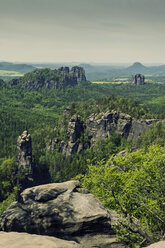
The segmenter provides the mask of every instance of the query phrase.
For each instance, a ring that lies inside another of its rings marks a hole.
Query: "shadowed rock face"
[[[95,115],[95,114],[88,118],[86,122],[86,125],[88,132],[89,137],[94,141],[98,141],[97,140],[102,138],[103,139],[109,137],[111,132],[114,130],[122,136],[127,138],[128,135],[131,127],[132,120],[131,116],[128,115],[123,113],[120,113],[116,111],[107,111],[106,113],[102,113],[100,117],[100,115]]]
[[[73,68],[72,66],[71,73],[75,75],[77,79],[77,83],[78,82],[86,81],[85,71],[82,67],[74,66]]]
[[[61,152],[66,156],[68,156],[75,153],[79,153],[88,148],[92,145],[94,145],[96,141],[100,139],[104,139],[110,136],[113,131],[119,134],[120,136],[132,141],[136,141],[140,136],[142,134],[150,128],[154,122],[158,121],[160,120],[149,119],[151,120],[137,120],[131,117],[130,115],[116,111],[106,111],[108,112],[97,114],[93,114],[84,122],[82,121],[80,116],[72,116],[68,124],[67,129],[67,141],[65,142],[59,139],[55,139],[50,142],[47,147],[48,150],[52,150],[57,149]],[[68,107],[64,113],[63,122],[68,118],[70,111]],[[88,137],[85,142],[81,142],[81,137],[84,133],[85,131]],[[63,125],[63,123],[60,124]]]
[[[23,168],[28,170],[28,172],[27,172],[29,176],[32,176],[33,173],[32,168],[32,152],[31,135],[27,133],[29,132],[26,129],[22,134],[22,135],[18,137],[17,144],[17,156],[18,168]]]
[[[96,242],[94,236],[96,236],[97,243],[104,241],[115,246],[96,246],[99,247],[122,247],[116,241],[113,230],[111,226],[113,214],[103,206],[101,202],[86,190],[80,187],[79,181],[70,181],[62,183],[56,183],[33,187],[27,189],[22,192],[20,202],[15,202],[0,216],[0,230],[9,232],[11,231],[32,233],[53,236],[68,240],[76,240],[85,243]]]

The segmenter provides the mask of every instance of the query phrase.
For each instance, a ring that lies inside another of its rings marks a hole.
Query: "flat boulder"
[[[165,241],[159,241],[159,242],[151,244],[150,246],[147,246],[147,248],[165,248]]]
[[[76,248],[80,247],[76,242],[72,241],[68,241],[60,239],[54,237],[37,235],[33,234],[21,233],[13,232],[7,233],[9,232],[0,232],[0,248],[30,248],[63,248]]]

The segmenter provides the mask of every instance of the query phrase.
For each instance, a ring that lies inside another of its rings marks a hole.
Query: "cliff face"
[[[75,153],[79,153],[83,150],[95,144],[97,140],[102,139],[108,138],[111,134],[114,131],[122,137],[124,137],[128,140],[135,142],[140,136],[142,134],[150,128],[152,124],[159,120],[137,120],[131,117],[130,115],[116,111],[107,111],[106,113],[94,114],[87,118],[85,122],[82,121],[80,116],[75,116],[71,117],[67,127],[67,141],[65,142],[61,140],[57,139],[50,141],[50,142],[47,148],[51,150],[57,149],[64,154],[62,155],[68,156]],[[67,108],[65,112],[64,120],[69,114],[69,108]],[[87,136],[86,142],[85,140],[84,142],[82,138],[85,132]]]
[[[10,83],[11,86],[17,85],[19,84],[23,89],[28,90],[38,90],[43,87],[56,89],[59,88],[65,87],[70,85],[71,86],[77,85],[78,83],[82,81],[86,81],[85,71],[82,67],[74,66],[70,71],[69,67],[62,67],[56,70],[48,69],[37,69],[32,72],[25,74],[22,78],[16,79],[11,80]]]

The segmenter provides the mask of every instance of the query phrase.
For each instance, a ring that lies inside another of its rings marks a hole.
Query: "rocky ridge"
[[[22,88],[29,91],[34,90],[38,90],[43,87],[54,89],[65,87],[71,85],[69,86],[74,86],[83,81],[87,81],[86,78],[84,69],[81,67],[75,66],[73,66],[70,71],[69,67],[61,67],[58,69],[54,69],[54,70],[46,68],[47,69],[37,69],[24,75],[24,76],[18,79],[14,79],[9,82],[10,86],[20,85]]]
[[[124,137],[128,140],[135,141],[146,131],[151,127],[153,123],[159,121],[154,119],[146,120],[137,120],[129,115],[113,110],[112,111],[108,111],[104,113],[97,114],[93,114],[84,121],[82,121],[81,117],[77,115],[72,116],[68,123],[67,130],[67,140],[65,143],[63,140],[55,139],[48,144],[47,149],[50,150],[59,149],[59,152],[63,152],[63,155],[68,156],[75,153],[79,153],[85,149],[95,144],[96,141],[100,139],[104,139],[109,137],[114,130],[117,133],[122,137]],[[87,140],[84,142],[81,141],[81,137],[82,137],[85,131],[87,134]],[[68,107],[65,112],[64,119],[69,117],[69,109]]]

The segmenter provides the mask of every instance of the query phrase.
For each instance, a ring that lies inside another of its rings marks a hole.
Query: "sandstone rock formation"
[[[123,137],[133,142],[137,140],[140,136],[142,134],[150,128],[154,122],[158,121],[160,120],[149,119],[151,120],[137,120],[131,117],[130,115],[116,111],[106,111],[108,112],[98,114],[94,114],[87,118],[85,122],[82,121],[80,116],[73,116],[69,121],[67,128],[67,140],[65,141],[58,139],[51,140],[47,147],[48,150],[53,150],[58,149],[58,151],[63,153],[63,155],[68,156],[75,153],[79,153],[90,146],[95,144],[96,141],[100,139],[104,139],[110,136],[113,131],[114,131]],[[64,113],[64,117],[62,123],[70,116],[70,110],[68,107]],[[81,138],[84,134],[85,131],[87,135],[87,138],[85,142]]]
[[[22,135],[18,137],[17,144],[17,156],[18,168],[22,168],[27,170],[28,177],[31,177],[33,173],[32,162],[32,152],[31,135],[27,133],[29,132],[26,129],[22,134]]]
[[[132,121],[131,128],[128,136],[128,140],[135,141],[145,132],[151,127],[153,123],[160,121],[155,119],[141,120],[137,120],[133,118]]]
[[[68,241],[60,239],[53,237],[37,235],[33,234],[33,235],[25,233],[11,232],[0,232],[0,247],[3,248],[76,248],[81,247],[76,242],[72,241]]]
[[[133,82],[131,82],[135,85],[144,85],[145,83],[145,79],[144,75],[138,74],[137,74],[133,76]]]
[[[88,132],[89,137],[94,141],[97,141],[98,139],[105,138],[109,137],[111,132],[114,130],[122,136],[127,138],[128,135],[131,127],[132,118],[129,115],[115,111],[106,111],[108,112],[96,115],[95,114],[89,117],[86,121],[86,125]]]
[[[151,244],[152,245],[147,246],[147,248],[165,248],[165,241],[159,241],[159,242]]]
[[[74,66],[73,68],[72,66],[71,73],[71,74],[75,75],[77,79],[77,83],[78,82],[86,81],[85,71],[82,67]]]
[[[115,248],[124,247],[117,242],[114,235],[115,233],[112,227],[113,219],[113,214],[102,205],[100,201],[86,190],[80,187],[79,181],[69,181],[62,183],[56,183],[38,186],[26,189],[21,194],[20,202],[14,202],[0,217],[0,231],[5,231],[9,232],[14,231],[53,236],[67,240],[75,241],[81,244],[81,247],[117,247]]]
[[[22,77],[18,79],[14,79],[10,81],[10,86],[13,86],[19,84],[23,89],[31,91],[32,90],[38,90],[43,87],[57,89],[57,88],[61,88],[71,85],[69,86],[74,86],[83,81],[87,81],[86,78],[84,69],[81,67],[75,66],[70,71],[69,67],[61,67],[58,69],[54,69],[54,70],[46,68],[47,69],[37,69],[32,72],[26,74]]]
[[[64,145],[62,149],[62,153],[67,156],[71,154],[76,153],[78,150],[79,152],[80,146],[79,148],[80,142],[78,140],[81,136],[84,130],[84,126],[82,121],[81,120],[80,116],[73,116],[70,120],[68,125],[67,134],[67,143],[65,144]]]

